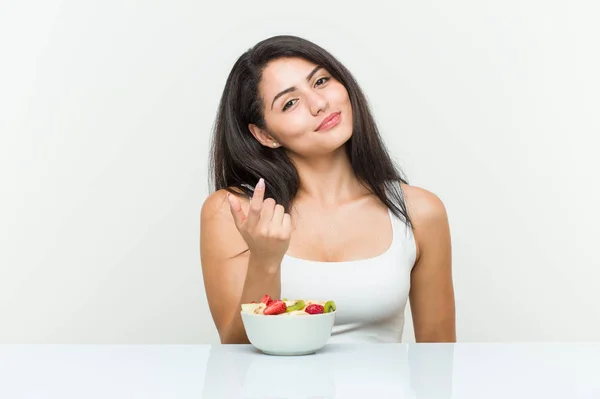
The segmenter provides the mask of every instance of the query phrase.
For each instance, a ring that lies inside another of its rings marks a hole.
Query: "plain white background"
[[[367,94],[389,150],[408,175],[410,183],[432,190],[446,203],[452,228],[458,341],[579,341],[600,339],[599,289],[600,257],[595,247],[600,236],[600,203],[598,145],[600,100],[598,3],[590,1],[494,1],[368,2],[361,5],[342,2],[211,2],[210,7],[199,1],[3,1],[0,13],[0,343],[195,343],[218,342],[206,303],[199,260],[199,210],[208,193],[207,176],[208,145],[215,112],[226,77],[236,58],[254,43],[274,34],[291,33],[311,39],[329,50],[351,69]],[[414,340],[409,314],[404,341]]]

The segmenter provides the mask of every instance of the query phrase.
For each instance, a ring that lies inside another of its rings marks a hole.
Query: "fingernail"
[[[262,178],[260,178],[258,184],[257,182],[256,188],[261,189],[265,187],[264,179]]]

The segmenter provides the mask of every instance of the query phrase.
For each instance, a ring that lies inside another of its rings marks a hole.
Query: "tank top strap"
[[[416,258],[416,243],[413,230],[403,219],[401,219],[394,214],[391,209],[387,209],[392,223],[393,238],[392,245],[396,248],[404,253],[408,252],[409,258]]]

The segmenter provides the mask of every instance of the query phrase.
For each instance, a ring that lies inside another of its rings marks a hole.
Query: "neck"
[[[294,159],[294,163],[298,171],[300,183],[296,199],[305,200],[318,203],[324,206],[333,206],[353,200],[363,195],[368,191],[360,184],[353,171],[344,147],[340,149],[332,154],[320,158],[300,159]]]

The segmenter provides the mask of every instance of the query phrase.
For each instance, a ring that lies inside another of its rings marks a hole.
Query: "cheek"
[[[277,118],[273,118],[270,125],[270,130],[274,136],[279,138],[282,142],[293,140],[297,137],[303,135],[307,129],[306,116],[301,114],[303,112],[295,112],[285,115],[283,115]]]
[[[332,96],[335,102],[344,104],[345,103],[349,104],[349,97],[346,88],[340,83],[338,83],[333,91]]]

